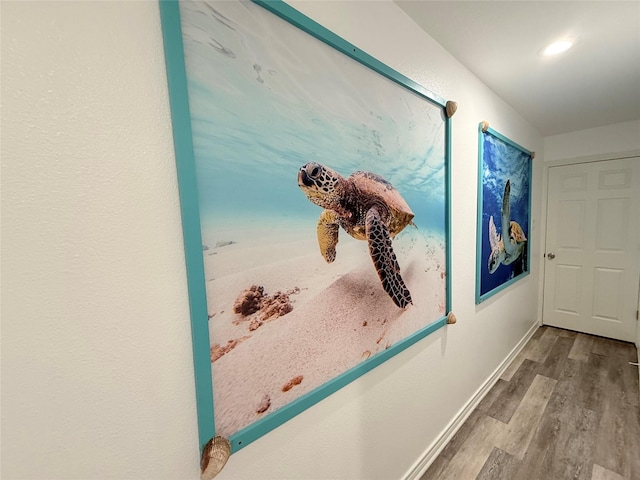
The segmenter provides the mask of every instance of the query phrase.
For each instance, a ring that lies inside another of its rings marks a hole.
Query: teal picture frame
[[[193,349],[199,440],[201,451],[209,440],[219,433],[215,421],[214,383],[212,379],[212,365],[209,321],[211,317],[208,309],[201,218],[194,138],[189,100],[189,92],[181,18],[180,3],[175,0],[159,0],[164,46],[182,221]],[[255,4],[321,42],[329,46],[370,70],[372,75],[380,75],[439,109],[443,124],[444,160],[444,195],[443,201],[444,251],[445,263],[442,275],[445,285],[444,315],[430,322],[419,330],[340,374],[289,403],[229,435],[232,453],[236,452],[404,350],[447,324],[447,313],[451,311],[451,168],[451,118],[450,103],[402,74],[392,69],[283,2],[279,1],[254,1]]]
[[[533,153],[490,127],[484,122],[480,122],[478,129],[478,191],[476,245],[476,280],[475,303],[479,304],[509,287],[529,275],[530,271],[531,234],[531,194]],[[521,228],[521,232],[511,223],[508,232],[513,232],[514,240],[509,242],[513,245],[521,245],[510,258],[504,251],[504,236],[501,216],[505,199],[506,185],[508,179],[510,186],[509,190],[510,222],[516,222]],[[492,228],[502,242],[497,248],[502,250],[503,261],[492,262],[491,257],[495,258],[496,247],[491,244]]]

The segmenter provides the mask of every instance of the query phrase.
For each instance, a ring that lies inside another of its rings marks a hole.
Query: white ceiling
[[[395,0],[398,5],[425,31],[533,125],[545,136],[558,134],[621,122],[640,119],[640,0],[619,1],[418,1]],[[538,54],[544,46],[563,37],[576,38],[575,46],[567,52],[555,57],[544,57]]]

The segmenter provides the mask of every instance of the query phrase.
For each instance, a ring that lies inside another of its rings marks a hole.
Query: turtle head
[[[301,167],[298,174],[298,185],[302,190],[311,202],[321,207],[331,209],[338,206],[342,195],[340,186],[344,180],[342,176],[333,170],[321,164],[314,162],[309,162]]]
[[[501,253],[499,249],[493,249],[489,256],[488,265],[488,267],[489,273],[493,274],[498,268],[499,267],[501,263],[500,254]]]

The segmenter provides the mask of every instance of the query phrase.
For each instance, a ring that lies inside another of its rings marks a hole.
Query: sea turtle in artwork
[[[404,308],[413,303],[411,295],[400,274],[400,267],[392,246],[392,239],[408,225],[415,225],[412,220],[414,215],[407,203],[389,181],[374,173],[361,171],[357,171],[345,178],[335,171],[319,163],[309,162],[301,167],[298,174],[298,184],[310,201],[324,209],[320,215],[317,226],[317,235],[321,254],[329,264],[335,260],[340,226],[352,237],[359,240],[368,240],[369,252],[384,289],[398,307]]]
[[[510,219],[510,180],[507,180],[504,190],[502,204],[501,219],[502,237],[498,234],[492,215],[489,221],[489,237],[490,245],[492,250],[489,257],[488,264],[489,273],[494,273],[498,268],[500,264],[509,265],[519,258],[525,248],[527,239],[521,227],[517,222]],[[504,242],[505,234],[508,239],[506,243]],[[504,232],[507,225],[508,231]]]

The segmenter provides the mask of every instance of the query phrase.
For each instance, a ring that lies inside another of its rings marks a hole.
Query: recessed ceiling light
[[[544,56],[551,56],[556,55],[562,53],[566,51],[572,47],[574,42],[570,40],[562,40],[550,44],[545,47],[541,53]]]

